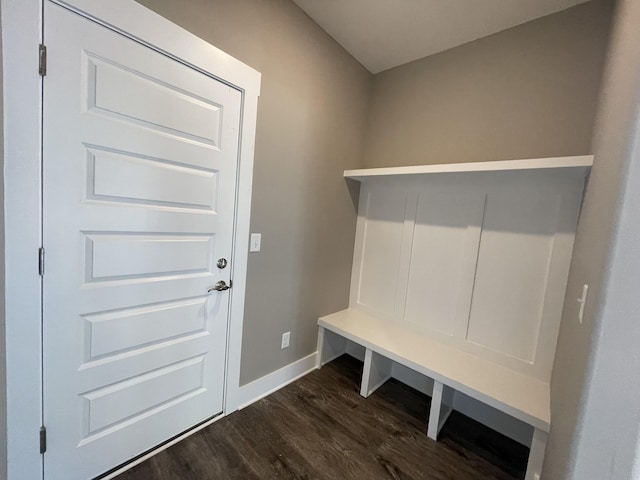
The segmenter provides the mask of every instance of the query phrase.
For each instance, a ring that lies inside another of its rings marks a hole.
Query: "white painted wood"
[[[453,410],[453,397],[454,391],[440,382],[435,381],[432,395],[427,432],[427,436],[433,440],[437,441],[438,436],[443,426]]]
[[[399,167],[391,167],[348,170],[344,171],[344,177],[362,181],[370,177],[398,176],[443,173],[459,173],[532,170],[554,170],[558,169],[573,170],[578,173],[587,173],[593,164],[593,155],[585,155],[581,156],[555,157],[536,159],[514,160],[483,162],[440,164]]]
[[[90,162],[89,168],[93,169],[94,182],[90,186],[88,197],[92,200],[110,202],[136,202],[151,206],[215,211],[216,207],[218,176],[216,172],[161,161],[94,148],[89,148]],[[146,183],[136,182],[136,178],[147,178]],[[163,156],[167,156],[166,149]]]
[[[453,391],[453,410],[473,419],[529,448],[533,431],[533,427],[507,414],[462,393]],[[430,378],[402,364],[392,361],[391,378],[395,379],[428,396],[432,397],[434,381]],[[366,349],[354,342],[347,341],[347,354],[363,362]]]
[[[368,190],[364,184],[360,186],[358,214],[356,224],[356,229],[353,260],[349,296],[349,305],[357,305],[360,291],[360,281],[363,259],[363,251],[367,220],[366,215],[366,208],[368,201]]]
[[[493,191],[488,195],[487,204],[478,257],[472,304],[469,320],[466,341],[520,360],[527,363],[534,364],[541,322],[541,316],[554,244],[554,240],[561,202],[560,195],[550,195],[547,191],[529,192],[518,189],[518,191]]]
[[[185,395],[195,396],[204,393],[205,385],[203,381],[205,377],[205,355],[200,355],[138,376],[111,384],[81,395],[88,417],[85,427],[84,438],[80,442],[80,446],[95,440],[90,437],[101,434],[106,428],[116,425],[121,425],[129,419],[138,416],[140,412],[151,413],[159,407],[175,401]],[[45,475],[49,475],[47,467],[45,463]],[[49,476],[54,476],[53,471]]]
[[[317,345],[316,368],[320,368],[323,364],[323,355],[325,340],[325,334],[326,330],[320,326],[318,329]]]
[[[183,338],[207,335],[206,296],[192,299],[177,301],[172,301],[151,306],[121,309],[104,313],[91,314],[83,315],[84,327],[90,339],[87,348],[85,361],[93,361],[108,356],[124,353],[140,345],[150,347],[175,338]],[[182,318],[180,322],[174,322],[176,317]]]
[[[533,431],[533,427],[507,414],[462,393],[453,391],[453,410],[473,419],[529,448]],[[392,360],[391,377],[430,397],[433,395],[434,380],[418,372]],[[365,348],[349,340],[347,354],[363,362]],[[355,349],[360,348],[361,352]]]
[[[391,377],[399,381],[428,396],[432,397],[433,391],[434,381],[430,378],[406,366],[396,362],[392,362]]]
[[[347,343],[345,339],[331,331],[328,331],[322,328],[319,328],[318,334],[317,353],[318,351],[317,362],[318,360],[317,367],[319,368],[346,353]]]
[[[428,190],[420,192],[415,227],[412,233],[412,245],[408,268],[410,272],[406,295],[406,308],[403,320],[418,329],[439,336],[459,338],[465,335],[476,268],[476,262],[485,203],[485,195],[480,192],[459,192],[431,185]]]
[[[107,3],[100,0],[51,0],[54,2],[66,6],[111,28],[133,38],[166,54],[216,77],[221,81],[240,88],[255,100],[259,94],[261,77],[259,73],[250,67],[143,6],[131,0],[111,0]],[[255,127],[255,115],[246,125]],[[247,145],[253,145],[253,138]],[[143,18],[144,22],[139,21]]]
[[[437,431],[439,435],[443,427],[453,410],[455,391],[444,384],[443,389],[441,403],[441,409],[440,414],[438,420],[438,424]]]
[[[144,277],[156,277],[174,275],[178,272],[182,274],[211,274],[210,270],[213,252],[226,256],[225,252],[219,250],[220,237],[215,233],[203,235],[179,235],[164,233],[154,233],[142,235],[129,232],[107,232],[84,234],[82,239],[85,255],[83,261],[85,268],[83,281],[88,284],[94,284],[111,280],[120,280]],[[139,177],[138,182],[145,178]]]
[[[524,446],[529,447],[531,441],[533,430],[532,426],[518,419],[462,393],[457,390],[454,395],[453,404],[453,409],[458,412],[508,437]]]
[[[267,375],[242,386],[239,392],[239,409],[242,409],[271,394],[318,368],[317,363],[318,351],[311,354]]]
[[[224,415],[220,415],[199,425],[187,431],[173,439],[165,443],[145,454],[126,464],[107,475],[101,478],[101,480],[110,480],[115,478],[127,471],[149,459],[159,453],[166,450],[174,445],[204,429],[224,417]]]
[[[390,317],[394,316],[396,307],[395,298],[400,270],[400,265],[403,240],[405,212],[407,207],[407,193],[400,190],[392,190],[381,188],[373,191],[365,189],[365,212],[366,221],[364,225],[363,242],[361,251],[360,270],[354,273],[359,276],[357,295],[357,303],[363,307]]]
[[[395,321],[402,320],[405,316],[407,300],[408,287],[410,280],[410,269],[413,251],[412,247],[414,240],[414,232],[416,228],[416,214],[418,206],[419,194],[416,192],[407,192],[407,198],[403,221],[402,232],[402,237],[400,249],[400,254],[398,259],[397,278],[395,287],[394,304],[393,318]]]
[[[431,401],[427,430],[427,435],[431,440],[437,441],[439,430],[439,421],[442,409],[442,398],[444,385],[438,381],[434,381],[434,383]]]
[[[5,294],[6,362],[7,430],[7,479],[13,480],[42,478],[42,466],[37,433],[42,423],[40,300],[41,296],[41,283],[37,267],[36,253],[41,244],[40,217],[40,152],[41,146],[40,137],[41,81],[38,75],[38,56],[35,52],[41,37],[42,7],[39,0],[1,1],[3,78],[4,176]]]
[[[199,96],[202,92],[191,89],[186,93],[177,85],[164,83],[160,79],[148,76],[144,73],[129,70],[123,65],[111,63],[110,59],[106,61],[87,52],[87,69],[90,70],[86,106],[88,111],[145,126],[150,129],[219,147],[221,131],[216,126],[220,125],[222,113],[220,106],[210,97]],[[174,115],[167,116],[164,109],[151,110],[147,107],[154,104],[162,105]]]
[[[364,360],[366,349],[358,344],[353,342],[347,341],[346,354],[363,362]]]
[[[538,169],[371,177],[362,185],[352,275],[350,306],[387,321],[403,323],[436,339],[520,372],[546,381],[550,378],[575,232],[585,178],[583,168],[542,168]]]
[[[520,373],[430,338],[402,325],[378,319],[355,309],[348,309],[318,319],[319,326],[332,331],[377,353],[416,371],[540,429],[548,432],[550,419],[549,392],[549,384],[532,377]]]
[[[548,433],[550,421],[549,385],[570,260],[586,175],[593,161],[593,156],[581,156],[466,164],[438,165],[345,171],[345,177],[362,181],[349,309],[319,319],[320,328],[331,330],[366,349],[362,396],[371,393],[374,359],[385,356],[392,362],[390,372],[399,364],[434,380],[428,435],[435,440],[460,394],[461,403],[475,411],[480,403],[488,406],[478,417],[523,440],[531,428]],[[521,423],[503,426],[506,414]],[[406,372],[401,375],[413,383],[422,383]],[[533,465],[528,474],[539,468]],[[538,448],[531,458],[539,456]]]
[[[550,426],[550,400],[549,385],[531,377],[526,376],[435,341],[403,326],[374,318],[354,309],[349,309],[319,318],[318,324],[326,333],[330,330],[353,342],[362,345],[366,350],[361,389],[361,395],[367,397],[375,388],[371,389],[373,375],[374,356],[385,359],[388,363],[382,363],[385,374],[393,372],[393,361],[433,379],[432,399],[427,429],[428,437],[435,440],[452,411],[455,403],[455,397],[459,392],[471,398],[488,405],[534,427],[534,431],[526,475],[526,480],[539,480]]]
[[[360,395],[366,398],[376,391],[380,387],[391,377],[391,368],[392,364],[391,360],[380,355],[370,349],[366,349],[365,354],[363,371],[361,383]]]
[[[48,3],[45,7],[48,71],[44,86],[43,242],[48,252],[44,281],[44,414],[51,445],[44,459],[45,477],[92,478],[223,411],[229,292],[213,292],[197,311],[186,310],[205,321],[202,334],[174,336],[163,342],[133,344],[124,352],[103,354],[100,359],[88,359],[87,342],[100,343],[83,319],[87,315],[103,315],[114,311],[153,307],[207,297],[207,288],[222,279],[229,282],[229,273],[215,268],[216,258],[232,256],[241,92],[61,7]],[[215,208],[194,213],[191,204],[155,205],[121,196],[115,202],[89,196],[93,184],[108,184],[86,146],[137,157],[172,167],[161,177],[144,177],[145,171],[130,171],[130,189],[154,180],[165,181],[164,189],[203,189],[201,196],[209,195],[208,186],[192,174],[185,183],[183,169],[196,169],[216,176]],[[175,325],[182,323],[184,311],[164,310]]]
[[[235,244],[233,261],[230,266],[236,286],[231,294],[231,321],[229,332],[228,374],[225,396],[225,411],[230,412],[236,410],[240,404],[237,399],[240,389],[240,355],[242,343],[242,325],[245,292],[242,286],[246,284],[248,244],[249,233],[257,109],[261,78],[260,73],[132,0],[113,0],[107,3],[97,0],[55,1],[77,11],[115,30],[165,54],[204,72],[241,91],[243,95],[243,108],[238,179],[238,194],[236,216],[236,238],[240,240]],[[35,3],[39,0],[26,0]],[[36,19],[32,15],[29,20]]]
[[[3,61],[4,65],[5,189],[6,291],[8,442],[8,479],[40,478],[42,474],[38,443],[37,431],[41,424],[41,354],[39,283],[34,253],[40,245],[40,172],[41,78],[37,75],[38,61],[33,49],[41,40],[42,25],[41,0],[2,1]],[[106,3],[94,0],[72,0],[74,7],[111,28],[225,81],[242,92],[243,104],[236,223],[236,238],[248,239],[256,116],[260,82],[259,73],[131,0],[114,0]],[[236,285],[231,293],[228,368],[225,402],[225,410],[232,411],[238,407],[240,357],[248,243],[241,240],[236,243],[231,269]]]
[[[525,480],[540,480],[548,438],[548,433],[536,428],[533,433],[527,467]]]

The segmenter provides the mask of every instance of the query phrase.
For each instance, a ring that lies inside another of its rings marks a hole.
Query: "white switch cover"
[[[588,292],[588,288],[589,288],[587,284],[586,283],[583,287],[582,294],[581,298],[578,298],[577,301],[578,302],[580,306],[578,316],[579,323],[582,324],[583,322],[584,313]]]
[[[252,233],[250,236],[250,252],[260,252],[261,248],[261,234],[259,233]]]
[[[282,334],[281,349],[285,349],[289,347],[290,337],[290,332],[286,332]]]

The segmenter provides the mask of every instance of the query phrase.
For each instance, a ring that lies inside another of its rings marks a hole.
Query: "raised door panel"
[[[87,52],[83,58],[87,71],[86,110],[95,114],[108,116],[146,128],[214,146],[219,146],[222,105],[209,99],[207,95],[199,95],[199,91],[193,88],[185,89],[173,83],[128,67],[115,61]]]
[[[215,212],[216,208],[218,175],[217,170],[204,169],[143,155],[107,150],[94,147],[88,149],[88,178],[87,199],[108,202],[116,202],[122,204],[136,204],[179,209],[194,209]]]

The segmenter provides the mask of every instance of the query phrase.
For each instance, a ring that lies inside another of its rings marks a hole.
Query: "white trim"
[[[241,359],[245,296],[248,263],[252,186],[258,100],[259,90],[243,95],[243,110],[241,131],[240,160],[237,189],[235,234],[232,270],[233,287],[231,291],[228,334],[227,369],[224,410],[226,414],[237,410],[240,385]]]
[[[526,170],[571,169],[582,171],[586,174],[593,165],[594,155],[584,155],[582,156],[574,156],[533,159],[480,162],[412,166],[377,168],[349,170],[344,171],[344,177],[361,181],[369,177],[427,174],[442,173],[457,173],[503,171]]]
[[[7,376],[7,434],[8,480],[43,477],[41,457],[38,453],[38,431],[42,422],[40,310],[41,284],[37,269],[37,251],[40,246],[40,169],[41,79],[38,74],[37,46],[42,37],[42,0],[2,0],[2,14],[4,94],[5,190],[5,251],[6,273],[5,299]],[[76,0],[62,1],[52,0],[85,14],[105,24],[217,78],[242,92],[243,96],[235,247],[232,261],[234,286],[231,298],[225,402],[225,412],[234,411],[239,403],[240,364],[244,307],[255,136],[261,74],[132,0]]]
[[[5,287],[7,430],[7,478],[11,480],[42,478],[42,465],[38,442],[38,431],[41,425],[41,345],[40,312],[41,284],[37,266],[37,250],[40,246],[40,138],[41,80],[38,74],[37,48],[41,37],[41,4],[39,0],[3,0],[1,4],[3,45],[4,146],[5,272],[6,278]]]
[[[126,34],[163,52],[217,77],[222,81],[258,96],[260,88],[260,73],[198,37],[138,3],[131,0],[110,0],[106,2],[102,0],[50,0],[54,2],[72,9]]]
[[[239,409],[242,409],[252,404],[306,375],[317,368],[316,364],[317,360],[317,351],[278,370],[245,385],[239,388]]]

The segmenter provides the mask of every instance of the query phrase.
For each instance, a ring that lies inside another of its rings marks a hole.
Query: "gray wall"
[[[597,0],[522,25],[459,47],[376,75],[365,153],[365,164],[370,167],[497,160],[585,154],[590,152],[590,144],[609,26],[610,12],[609,2]]]
[[[546,479],[629,479],[640,422],[640,385],[637,380],[640,367],[640,333],[638,291],[640,268],[638,253],[639,224],[640,152],[638,147],[640,103],[640,44],[637,39],[640,20],[640,3],[635,0],[621,0],[607,67],[593,145],[596,157],[585,199],[575,247],[552,382],[552,427],[544,473]],[[584,283],[590,285],[583,326],[577,323],[577,299]],[[621,209],[623,213],[621,225],[618,219]]]
[[[5,252],[4,237],[4,131],[3,88],[3,59],[2,36],[0,34],[0,479],[6,478],[7,452],[7,437],[6,382],[5,317],[5,265],[4,256]]]
[[[241,383],[246,383],[316,351],[317,316],[346,308],[355,231],[355,207],[342,175],[343,169],[360,167],[372,76],[291,2],[286,0],[138,0],[143,4],[251,66],[262,73],[262,89],[259,103],[251,229],[263,233],[262,252],[250,254],[249,260],[241,374]],[[291,331],[290,349],[280,350],[281,333]]]

